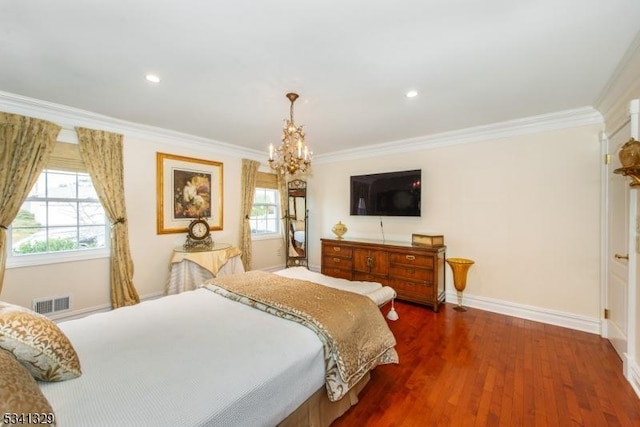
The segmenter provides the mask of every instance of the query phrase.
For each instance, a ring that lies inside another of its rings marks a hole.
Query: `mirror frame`
[[[288,182],[287,186],[286,227],[287,244],[286,251],[286,267],[303,266],[308,267],[308,219],[307,194],[307,185],[306,181],[296,179]],[[295,232],[302,232],[302,243],[299,239],[295,239]],[[299,203],[303,203],[301,210]],[[302,224],[302,230],[299,229]]]

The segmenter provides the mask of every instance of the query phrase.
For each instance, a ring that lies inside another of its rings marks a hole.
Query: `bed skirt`
[[[321,387],[291,414],[280,423],[276,427],[293,427],[306,426],[329,427],[331,423],[345,413],[353,406],[358,403],[358,395],[364,389],[370,378],[370,373],[367,373],[356,385],[351,388],[343,398],[335,402],[329,400],[325,386]]]

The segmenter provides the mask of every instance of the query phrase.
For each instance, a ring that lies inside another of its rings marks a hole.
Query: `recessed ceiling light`
[[[418,92],[414,90],[413,90],[406,92],[406,97],[411,98],[413,98],[417,96],[418,94]]]
[[[147,74],[145,77],[146,80],[153,83],[158,83],[160,82],[160,78],[156,75],[152,74]]]

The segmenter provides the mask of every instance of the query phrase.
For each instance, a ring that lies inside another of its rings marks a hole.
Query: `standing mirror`
[[[287,250],[286,267],[299,266],[306,266],[308,269],[307,248],[307,228],[307,224],[308,212],[306,202],[306,182],[298,179],[289,182],[287,186],[288,195],[287,218],[286,224],[287,230]]]

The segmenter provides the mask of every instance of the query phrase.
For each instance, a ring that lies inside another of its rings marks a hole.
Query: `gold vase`
[[[449,258],[445,259],[451,268],[453,273],[454,285],[457,292],[458,306],[454,307],[454,310],[461,311],[467,311],[462,305],[462,294],[466,287],[467,273],[469,269],[475,262],[472,260],[461,258]]]
[[[342,237],[347,231],[347,227],[339,221],[339,222],[332,227],[332,231],[337,237],[337,239],[341,239],[344,237]]]

